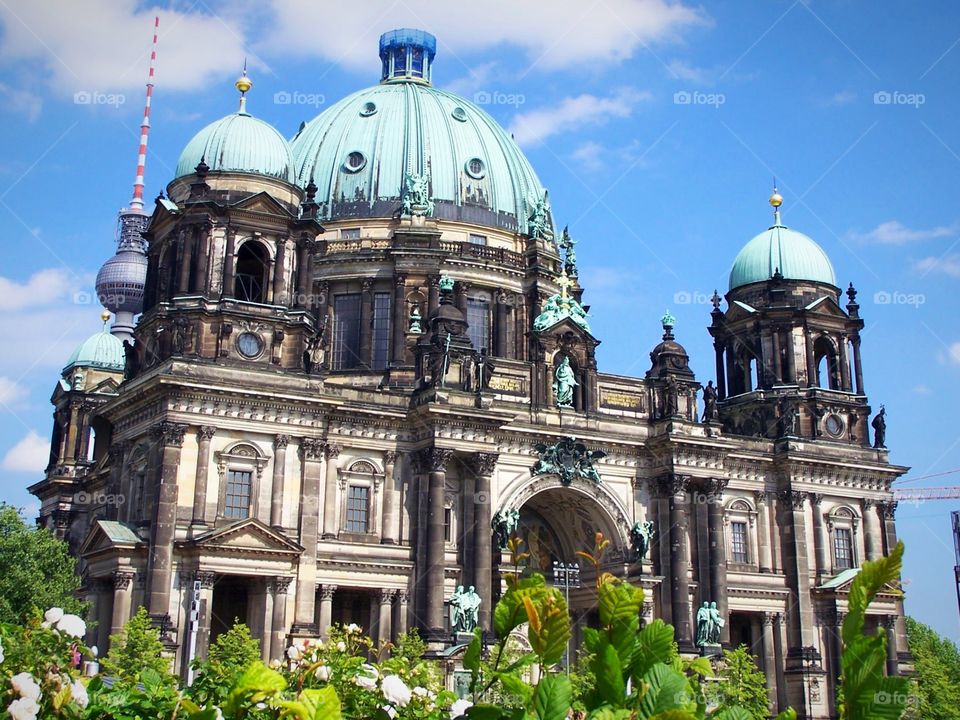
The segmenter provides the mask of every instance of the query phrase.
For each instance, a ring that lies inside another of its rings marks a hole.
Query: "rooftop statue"
[[[405,177],[405,184],[402,196],[403,205],[402,210],[402,215],[428,217],[433,215],[434,209],[434,204],[430,197],[429,184],[429,176],[415,173],[407,173]]]
[[[553,233],[549,225],[548,219],[549,205],[548,192],[545,190],[542,196],[531,203],[533,210],[528,220],[527,234],[532,238],[537,239],[553,240]]]
[[[871,424],[874,430],[874,438],[875,436],[873,447],[877,449],[886,448],[885,441],[886,428],[885,415],[885,407],[881,405],[880,411],[877,414],[873,419]]]
[[[564,356],[561,361],[557,364],[554,375],[553,390],[555,402],[556,406],[560,408],[573,408],[573,391],[578,384],[568,356]]]
[[[567,275],[574,277],[578,274],[576,263],[577,261],[574,247],[576,242],[570,235],[568,231],[568,226],[564,226],[561,239],[558,244],[560,249],[564,252],[564,268]]]
[[[589,333],[590,329],[587,319],[587,314],[583,307],[578,301],[567,294],[567,289],[571,283],[564,269],[557,281],[561,286],[561,293],[550,296],[545,303],[541,312],[534,320],[533,326],[534,332],[542,332],[568,317],[575,323]]]
[[[499,549],[503,550],[507,548],[507,542],[512,534],[518,529],[520,516],[518,509],[512,509],[506,510],[502,509],[497,511],[492,519],[492,525]]]

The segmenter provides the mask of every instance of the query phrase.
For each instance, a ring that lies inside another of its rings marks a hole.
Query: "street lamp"
[[[564,589],[565,599],[568,610],[570,605],[569,596],[571,587],[578,588],[581,586],[580,581],[580,568],[578,563],[565,563],[558,561],[553,561],[553,580],[555,585],[561,585]],[[566,645],[564,656],[564,662],[567,674],[569,674],[569,650],[570,640]]]

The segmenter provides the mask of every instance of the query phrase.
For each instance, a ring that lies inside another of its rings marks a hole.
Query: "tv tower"
[[[116,254],[101,267],[96,280],[96,290],[101,304],[115,316],[110,332],[122,340],[133,341],[134,317],[142,311],[147,268],[146,243],[142,236],[149,222],[150,215],[144,211],[143,196],[145,163],[150,122],[149,118],[153,91],[159,24],[159,17],[155,17],[154,30],[141,131],[136,173],[133,189],[133,194],[128,206],[118,212]]]

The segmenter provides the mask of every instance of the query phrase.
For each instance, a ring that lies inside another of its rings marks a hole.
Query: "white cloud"
[[[667,67],[669,71],[675,78],[696,84],[707,84],[714,81],[720,70],[716,68],[703,68],[692,65],[683,60],[675,59],[668,63]]]
[[[956,254],[952,254],[941,257],[929,256],[916,262],[914,266],[915,270],[925,274],[931,272],[939,272],[954,277],[960,278],[960,255]]]
[[[481,4],[453,4],[445,0],[419,0],[416,4],[381,0],[370,0],[338,5],[333,13],[328,4],[309,0],[273,0],[270,17],[273,24],[263,44],[279,52],[289,51],[309,56],[319,56],[338,64],[371,69],[378,67],[376,50],[379,34],[396,27],[422,27],[438,37],[438,56],[444,62],[470,69],[469,63],[459,60],[460,55],[504,44],[524,49],[533,68],[553,69],[595,63],[618,62],[630,57],[638,48],[659,41],[678,40],[682,29],[706,22],[702,11],[674,0],[605,0],[601,3],[584,3],[579,0],[488,0]]]
[[[203,12],[191,8],[208,8],[203,2],[192,5],[190,10],[146,8],[135,0],[86,0],[80,3],[69,0],[8,0],[0,4],[0,19],[3,29],[0,45],[0,58],[7,61],[22,61],[25,66],[40,62],[52,86],[60,93],[133,91],[143,87],[146,80],[154,15],[160,15],[160,27],[156,86],[169,90],[202,88],[211,78],[238,72],[245,54],[242,32],[236,20],[243,17],[243,5],[236,13],[225,3],[223,13]],[[138,96],[125,98],[129,104],[143,102]],[[317,44],[324,44],[317,39],[316,26],[309,28]]]
[[[72,285],[76,284],[65,269],[57,268],[48,268],[35,273],[24,283],[18,283],[7,278],[0,276],[0,310],[15,310],[48,305],[69,295]]]
[[[472,65],[468,73],[443,85],[443,89],[454,94],[464,97],[472,97],[479,91],[493,92],[497,89],[492,87],[493,82],[495,85],[494,72],[497,66],[496,61]]]
[[[829,99],[827,103],[828,105],[839,106],[847,105],[855,101],[857,97],[856,93],[846,90],[842,91],[839,91],[833,94]]]
[[[932,392],[930,388],[926,385],[922,384],[917,384],[919,385],[914,386],[913,391],[915,394],[922,395],[928,395]]]
[[[522,113],[515,117],[509,129],[520,145],[527,145],[543,141],[553,135],[586,126],[603,124],[611,118],[622,118],[630,116],[638,103],[653,99],[649,92],[642,92],[632,88],[624,88],[607,97],[599,97],[588,94],[565,98],[555,105]]]
[[[49,462],[50,448],[49,440],[44,440],[35,430],[30,430],[18,443],[8,450],[2,461],[2,469],[18,472],[42,472]]]
[[[589,172],[598,172],[607,167],[603,157],[606,153],[606,149],[601,145],[593,141],[587,141],[576,148],[571,154],[571,158],[580,164],[583,169]]]
[[[960,365],[960,341],[954,342],[948,346],[946,353],[940,353],[940,361],[945,364],[951,364]]]
[[[41,97],[30,90],[14,88],[0,81],[0,95],[3,99],[3,103],[5,107],[25,116],[29,123],[33,123],[39,118],[43,105]]]
[[[4,376],[0,376],[0,405],[7,406],[15,405],[24,397],[28,394],[28,388],[9,378]]]
[[[856,241],[890,245],[900,245],[924,240],[955,236],[960,230],[960,224],[956,223],[944,226],[938,226],[927,229],[917,229],[911,228],[896,220],[889,220],[881,223],[865,233],[853,232],[848,233],[848,237]]]

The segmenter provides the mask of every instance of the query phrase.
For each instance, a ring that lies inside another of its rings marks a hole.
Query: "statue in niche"
[[[634,562],[641,562],[646,556],[651,544],[652,538],[655,533],[653,521],[635,522],[630,533],[633,558]]]
[[[408,332],[410,333],[423,334],[422,319],[419,308],[415,305],[412,308],[409,320],[409,325]]]
[[[575,374],[570,364],[569,357],[564,356],[557,366],[554,375],[553,390],[555,399],[555,403],[558,408],[573,408],[573,392],[575,387],[579,384],[575,378]]]
[[[785,395],[781,397],[779,405],[778,437],[796,436],[797,415],[798,413],[793,398]]]
[[[876,449],[886,448],[885,441],[886,428],[885,415],[885,408],[882,404],[879,411],[872,421],[872,426],[874,430],[874,442],[873,447]]]
[[[501,551],[507,549],[507,543],[511,535],[516,532],[519,526],[520,514],[518,509],[509,509],[507,510],[498,510],[494,516],[491,523],[493,528],[498,547]]]

